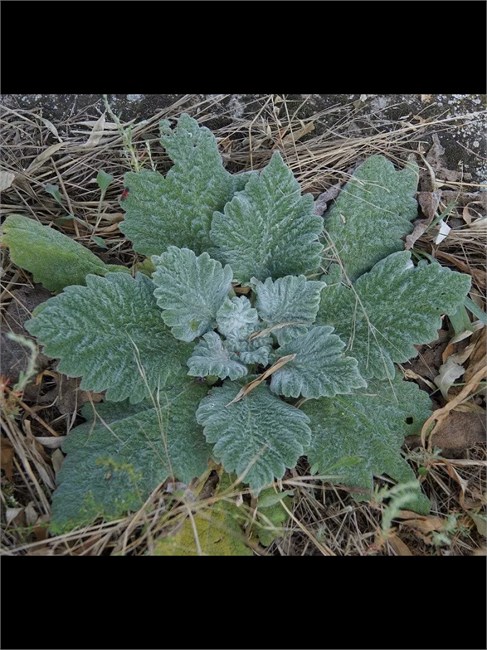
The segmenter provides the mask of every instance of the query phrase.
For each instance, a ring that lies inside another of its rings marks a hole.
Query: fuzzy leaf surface
[[[312,438],[307,454],[313,472],[333,476],[333,481],[360,488],[370,496],[373,485],[373,476],[386,474],[398,482],[405,482],[415,479],[415,474],[400,453],[405,436],[418,434],[431,411],[431,402],[427,393],[414,384],[396,377],[393,381],[371,381],[366,389],[352,395],[338,395],[334,397],[306,401],[301,408],[309,416]]]
[[[156,255],[165,251],[168,246],[187,247],[199,253],[211,250],[209,235],[213,211],[222,209],[237,191],[243,189],[250,174],[232,175],[224,169],[214,135],[205,127],[200,127],[195,119],[184,113],[179,119],[176,127],[171,129],[168,121],[161,121],[161,141],[174,164],[165,177],[158,172],[146,170],[126,173],[125,180],[129,193],[123,204],[126,213],[124,221],[120,225],[120,229],[133,243],[134,250],[147,255]]]
[[[317,398],[321,396],[330,397],[337,394],[349,394],[355,389],[368,385],[358,371],[356,359],[344,356],[343,351],[345,345],[338,335],[333,334],[333,327],[325,326],[315,326],[310,328],[308,332],[294,337],[286,344],[277,349],[276,359],[292,354],[296,355],[295,359],[290,361],[272,374],[270,387],[273,392],[289,397],[298,397]]]
[[[90,404],[83,412],[89,421],[77,427],[67,436],[63,449],[67,454],[58,476],[59,485],[53,496],[52,532],[59,533],[89,524],[99,517],[109,520],[119,517],[139,508],[156,486],[172,475],[187,483],[206,469],[210,450],[195,419],[196,406],[208,388],[187,380],[159,393],[155,403],[147,401],[134,405],[126,402],[96,404],[96,416]]]
[[[245,475],[243,479],[256,494],[276,478],[282,478],[287,467],[292,468],[309,443],[310,435],[307,416],[301,411],[281,400],[271,393],[266,384],[262,384],[238,402],[228,405],[235,397],[244,383],[240,382],[231,383],[227,381],[220,387],[214,388],[202,401],[197,412],[197,421],[204,426],[204,431],[207,441],[214,444],[213,455],[222,462],[226,471],[235,472],[240,476]]]
[[[256,309],[252,308],[250,301],[244,296],[236,297],[226,298],[216,315],[217,325],[219,332],[228,339],[237,341],[246,339],[256,328],[258,321],[258,314]]]
[[[139,273],[135,279],[124,273],[112,273],[103,278],[92,275],[86,277],[86,287],[78,286],[67,287],[64,292],[48,300],[35,310],[33,318],[25,324],[28,330],[45,346],[44,351],[48,356],[61,360],[57,369],[71,377],[82,377],[81,389],[98,392],[106,390],[107,400],[120,401],[129,398],[133,403],[141,401],[167,382],[186,375],[186,361],[191,351],[191,346],[175,341],[169,330],[163,324],[160,311],[153,294],[154,284],[145,276]]]
[[[302,332],[304,327],[313,323],[316,317],[320,302],[320,292],[326,283],[318,281],[310,281],[302,276],[287,276],[274,280],[267,278],[263,283],[252,277],[252,286],[256,294],[256,308],[261,319],[270,327],[287,323],[296,323],[287,327],[274,330],[274,334],[281,345],[294,336]]]
[[[263,336],[252,339],[236,339],[232,338],[226,340],[224,345],[226,349],[236,355],[236,359],[246,364],[259,364],[264,366],[268,365],[269,360],[272,350],[272,339],[268,336]]]
[[[394,376],[395,370],[393,362],[402,363],[417,355],[416,345],[427,343],[437,338],[437,332],[441,325],[441,315],[453,312],[462,304],[470,288],[471,281],[469,276],[452,271],[435,263],[413,267],[410,252],[405,251],[393,254],[375,265],[371,271],[361,276],[351,288],[338,284],[327,286],[322,291],[317,323],[333,325],[340,336],[347,344],[347,352],[359,360],[359,370],[365,379],[375,377],[381,379]]]
[[[156,287],[154,294],[158,305],[162,310],[162,317],[176,338],[188,342],[210,330],[215,326],[217,313],[231,288],[232,270],[227,264],[224,268],[219,262],[210,258],[209,253],[202,253],[198,258],[192,250],[172,246],[160,256],[152,258],[156,268],[152,279]]]
[[[269,359],[272,349],[271,344],[263,344],[256,339],[245,344],[245,347],[242,346],[239,356],[242,362],[246,364],[259,364],[264,366],[268,365]]]
[[[311,194],[301,195],[300,186],[279,153],[275,153],[269,163],[260,173],[249,180],[244,191],[237,193],[225,207],[223,212],[214,212],[210,236],[218,251],[217,258],[231,265],[235,276],[240,282],[248,282],[253,276],[262,281],[268,277],[277,278],[282,276],[304,274],[315,271],[319,266],[322,246],[318,239],[322,229],[322,219],[312,213],[314,204]]]
[[[216,332],[209,332],[204,335],[202,340],[197,344],[190,358],[188,359],[189,375],[202,377],[213,375],[223,379],[229,377],[232,381],[241,378],[247,374],[247,369],[245,365],[239,362],[235,354],[230,352],[224,345],[224,343]]]
[[[86,276],[90,273],[103,276],[110,271],[129,271],[121,267],[106,264],[89,250],[71,238],[52,228],[45,226],[30,218],[13,214],[8,216],[3,225],[2,243],[9,247],[11,260],[19,267],[32,273],[34,281],[40,283],[50,291],[57,292],[70,285],[84,285]]]
[[[357,168],[350,180],[341,191],[335,203],[325,217],[325,231],[343,265],[348,278],[353,281],[363,273],[368,271],[378,262],[385,257],[404,248],[403,237],[412,231],[412,222],[417,216],[417,203],[415,197],[418,180],[418,169],[416,163],[410,163],[402,170],[396,171],[393,164],[380,154],[370,157]]]

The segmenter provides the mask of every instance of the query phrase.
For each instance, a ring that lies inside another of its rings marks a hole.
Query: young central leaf
[[[237,358],[224,345],[221,339],[216,332],[208,332],[203,336],[203,340],[198,343],[188,361],[189,370],[188,374],[192,376],[207,376],[214,375],[224,380],[227,376],[232,380],[239,379],[247,374],[247,369],[245,365],[239,362]]]
[[[59,486],[53,496],[52,532],[59,533],[92,523],[98,517],[110,519],[126,515],[128,511],[139,509],[149,495],[160,483],[172,476],[187,483],[206,469],[209,453],[209,448],[195,419],[195,411],[199,401],[206,391],[206,387],[187,380],[170,389],[159,392],[154,401],[147,401],[137,405],[105,403],[96,405],[96,416],[91,405],[85,407],[83,414],[91,420],[77,427],[68,435],[62,449],[68,454],[58,475]]]
[[[297,356],[271,375],[271,391],[289,397],[300,397],[317,398],[321,396],[330,396],[351,393],[354,389],[366,386],[366,383],[358,371],[356,359],[344,356],[343,351],[345,345],[341,339],[333,333],[333,327],[311,327],[307,333],[294,337],[286,344],[277,350],[276,357],[282,357],[292,354]]]
[[[409,163],[405,169],[397,172],[392,163],[382,156],[376,155],[369,158],[357,168],[350,180],[341,191],[335,203],[325,217],[325,230],[327,237],[333,245],[333,252],[338,256],[349,279],[354,280],[363,273],[370,270],[374,264],[390,254],[401,250],[404,246],[402,238],[413,230],[411,223],[417,216],[417,205],[415,197],[418,180],[418,169],[416,163]]]
[[[400,454],[405,436],[417,434],[431,411],[431,403],[427,393],[419,389],[418,385],[396,378],[391,381],[371,381],[366,390],[351,395],[307,401],[301,408],[311,419],[312,442],[307,453],[313,472],[333,476],[333,480],[354,487],[362,488],[366,496],[370,496],[373,485],[373,477],[385,474],[398,481],[405,482],[415,478],[413,470]],[[427,501],[423,496],[423,508],[428,511]]]
[[[322,247],[318,240],[323,227],[321,218],[313,214],[313,197],[309,194],[301,196],[300,186],[279,153],[275,153],[266,168],[258,175],[251,178],[243,191],[238,193],[224,208],[224,213],[215,212],[212,223],[210,236],[218,251],[218,259],[231,265],[236,278],[241,282],[248,282],[253,276],[263,281],[268,277],[277,278],[282,276],[304,274],[316,271],[319,266]]]
[[[41,283],[49,290],[55,292],[61,291],[64,287],[74,284],[84,285],[87,274],[94,274],[103,276],[112,271],[129,271],[125,268],[106,264],[89,250],[71,238],[52,228],[45,226],[30,218],[14,214],[8,216],[3,225],[3,232],[2,243],[9,247],[11,260],[18,266],[31,272],[35,282]]]
[[[82,377],[81,389],[99,392],[107,390],[106,398],[118,402],[128,398],[134,403],[142,400],[169,381],[186,375],[185,362],[191,350],[190,346],[175,341],[170,332],[161,321],[161,314],[153,294],[154,286],[150,279],[139,273],[135,279],[123,273],[110,273],[104,278],[88,274],[85,287],[79,286],[67,287],[64,292],[48,300],[35,310],[33,319],[26,323],[26,328],[44,344],[46,355],[61,359],[57,369],[72,377]]]
[[[161,121],[161,141],[174,165],[164,178],[159,172],[145,170],[137,173],[130,172],[125,175],[125,182],[129,190],[123,206],[126,211],[125,219],[120,225],[120,229],[133,243],[134,250],[146,255],[160,254],[169,245],[191,248],[198,253],[212,249],[209,235],[212,215],[215,210],[221,210],[237,191],[244,187],[251,174],[232,175],[224,169],[214,135],[205,127],[200,127],[196,121],[187,114],[182,114],[175,129],[171,130],[168,121]]]
[[[303,276],[287,276],[274,281],[269,277],[263,283],[252,277],[252,285],[257,297],[256,302],[256,307],[259,315],[269,328],[278,325],[280,326],[273,331],[280,345],[301,332],[309,325],[313,323],[317,314],[320,302],[320,293],[326,283],[317,281],[309,281]],[[281,327],[287,323],[290,324],[285,327]]]
[[[232,270],[227,264],[223,269],[220,263],[210,258],[209,253],[202,253],[198,258],[193,251],[185,248],[181,249],[171,246],[166,253],[152,258],[156,268],[153,278],[156,288],[154,292],[159,307],[163,310],[162,317],[176,338],[189,342],[215,327],[217,313],[231,288]]]
[[[322,290],[317,322],[333,325],[342,339],[348,343],[348,352],[358,359],[360,372],[366,378],[375,377],[381,379],[394,376],[395,370],[393,362],[403,363],[418,354],[414,344],[427,343],[435,339],[441,324],[441,315],[454,312],[463,302],[470,288],[471,281],[469,276],[451,271],[435,263],[413,267],[410,252],[403,251],[391,255],[374,266],[371,271],[361,276],[351,288],[339,284],[331,285]]]
[[[204,431],[207,441],[215,444],[213,451],[216,458],[222,462],[226,471],[235,472],[257,493],[276,478],[282,478],[287,467],[294,467],[299,457],[309,443],[310,435],[307,416],[301,411],[274,396],[266,385],[262,384],[239,401],[229,404],[236,396],[242,386],[242,382],[231,383],[227,381],[221,387],[215,388],[202,401],[197,412],[197,421],[204,426]]]
[[[255,330],[258,322],[258,317],[257,310],[251,307],[250,301],[244,296],[238,297],[226,298],[223,304],[220,308],[217,314],[217,326],[220,333],[228,339],[236,340],[245,340]]]

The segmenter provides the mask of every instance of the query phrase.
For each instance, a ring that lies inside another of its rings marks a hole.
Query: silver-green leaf
[[[106,264],[88,249],[70,237],[54,229],[44,225],[32,219],[21,215],[12,214],[7,217],[3,225],[2,243],[9,248],[11,261],[19,267],[32,273],[34,281],[42,284],[51,291],[56,292],[61,291],[64,287],[74,284],[84,285],[86,276],[92,274],[103,276],[110,272],[116,271],[129,272],[124,267]]]
[[[171,246],[160,256],[151,258],[157,268],[152,278],[156,287],[154,293],[157,303],[162,310],[162,317],[176,338],[188,342],[212,329],[216,324],[217,313],[231,288],[232,270],[227,264],[224,268],[219,262],[210,258],[209,253],[202,253],[198,258],[192,250]]]
[[[202,340],[196,346],[190,358],[188,359],[189,375],[203,377],[212,375],[224,379],[228,377],[232,380],[239,379],[247,374],[247,369],[245,365],[239,362],[237,356],[226,348],[224,343],[216,332],[209,332],[204,335]]]
[[[107,400],[120,401],[129,398],[134,403],[141,401],[176,378],[186,375],[186,360],[192,350],[190,346],[176,341],[162,322],[160,310],[153,295],[154,285],[146,276],[139,273],[135,279],[123,273],[111,273],[104,278],[88,274],[85,286],[68,286],[64,292],[48,300],[35,310],[33,318],[25,324],[28,330],[45,346],[44,353],[59,360],[58,370],[72,377],[82,377],[81,389],[99,392],[106,390]]]
[[[415,197],[418,180],[418,166],[410,161],[402,171],[396,171],[393,164],[381,155],[375,155],[370,157],[357,168],[350,180],[341,191],[335,203],[325,217],[324,221],[326,237],[332,245],[332,253],[339,258],[346,274],[350,280],[354,280],[388,255],[404,248],[403,237],[412,231],[411,223],[417,216],[417,203]]]
[[[320,293],[325,284],[324,282],[307,280],[305,276],[300,276],[288,276],[274,280],[268,277],[263,283],[255,278],[251,280],[252,287],[256,294],[256,308],[259,315],[268,327],[280,326],[272,331],[281,346],[292,337],[299,334],[315,321],[320,302]]]
[[[333,396],[337,394],[347,394],[358,388],[368,385],[358,371],[356,359],[347,357],[342,353],[345,345],[341,339],[334,333],[333,327],[323,326],[313,326],[307,333],[295,336],[286,344],[277,349],[276,358],[295,354],[295,358],[284,365],[271,375],[271,390],[286,397],[298,397],[317,398],[321,396]]]
[[[216,315],[217,327],[220,333],[228,339],[238,341],[246,339],[257,328],[258,318],[258,314],[256,309],[252,308],[250,301],[244,296],[236,297],[226,298]]]
[[[301,408],[309,416],[312,438],[307,454],[313,472],[331,476],[334,482],[360,489],[359,493],[370,497],[373,485],[373,477],[385,474],[400,482],[406,482],[415,478],[414,472],[402,456],[401,451],[405,436],[418,434],[431,411],[431,402],[427,393],[414,384],[396,377],[393,381],[371,381],[366,390],[346,396],[338,395],[334,397],[306,401]],[[423,496],[423,503],[427,511],[426,500]]]
[[[170,245],[190,248],[199,253],[212,249],[209,235],[213,211],[222,209],[237,191],[243,189],[250,175],[246,174],[232,175],[224,169],[214,135],[205,127],[200,127],[195,119],[184,113],[179,119],[176,128],[172,130],[167,120],[161,122],[161,141],[174,164],[165,177],[158,172],[146,170],[136,173],[130,172],[125,175],[125,182],[129,192],[122,205],[126,212],[124,221],[120,225],[120,229],[133,243],[134,250],[146,255],[160,254]]]
[[[226,471],[235,472],[257,493],[276,478],[282,478],[287,467],[292,468],[309,443],[310,435],[307,416],[301,411],[281,400],[271,393],[266,385],[262,384],[239,401],[230,404],[242,386],[241,382],[230,383],[226,381],[221,387],[215,388],[202,401],[197,412],[197,421],[204,426],[204,431],[207,441],[214,444],[213,453],[217,460],[221,461]]]
[[[171,476],[187,483],[206,469],[210,450],[194,417],[197,405],[207,388],[188,379],[168,391],[161,391],[153,401],[132,405],[126,403],[106,403],[94,405],[95,413],[90,405],[83,410],[89,421],[75,428],[67,437],[63,449],[67,454],[58,476],[59,486],[53,496],[51,529],[55,534],[92,523],[98,517],[108,520],[124,516],[130,511],[140,508],[149,495],[158,485]]]
[[[248,364],[258,364],[264,366],[268,365],[269,359],[272,349],[271,343],[264,344],[258,339],[254,339],[241,347],[239,355],[242,362]]]
[[[321,243],[317,240],[322,230],[322,219],[313,214],[313,198],[311,194],[301,195],[300,185],[277,151],[269,163],[260,173],[249,180],[244,191],[237,193],[223,210],[214,214],[210,234],[212,241],[219,251],[217,256],[222,262],[231,264],[236,279],[247,283],[253,276],[263,281],[268,277],[277,278],[282,276],[304,274],[316,271],[320,264]]]
[[[361,276],[351,288],[338,283],[325,287],[322,291],[317,323],[333,325],[337,333],[347,344],[347,352],[358,360],[360,372],[365,379],[375,377],[381,379],[395,376],[394,362],[402,363],[417,355],[416,345],[427,343],[435,339],[441,324],[441,315],[453,312],[463,303],[470,288],[471,280],[469,276],[452,271],[435,263],[414,267],[410,252],[402,251],[391,255],[374,266],[371,271]]]

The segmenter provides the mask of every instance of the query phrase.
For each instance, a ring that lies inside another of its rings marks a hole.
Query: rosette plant
[[[302,194],[300,186],[278,151],[261,171],[233,174],[225,169],[213,133],[184,114],[173,129],[167,121],[161,122],[161,141],[174,165],[166,175],[147,170],[126,173],[127,196],[122,204],[126,214],[120,228],[137,253],[150,257],[154,268],[150,276],[107,265],[83,247],[52,229],[15,214],[7,217],[3,235],[14,262],[33,273],[34,280],[59,293],[38,307],[27,327],[66,376],[82,378],[81,389],[104,393],[104,403],[82,409],[87,421],[70,432],[63,447],[66,455],[53,498],[52,530],[59,532],[91,522],[98,517],[114,518],[140,506],[154,488],[171,477],[187,484],[206,470],[210,458],[234,474],[257,495],[306,455],[311,471],[353,488],[357,498],[370,498],[374,476],[386,475],[400,483],[416,477],[400,450],[406,435],[418,433],[432,410],[429,395],[404,377],[398,365],[417,355],[415,346],[435,339],[443,317],[462,306],[470,287],[470,278],[431,262],[416,262],[402,242],[416,216],[417,166],[411,162],[399,171],[383,156],[370,156],[356,170],[324,218],[315,214],[312,194]],[[418,488],[415,509],[428,510],[428,501]]]

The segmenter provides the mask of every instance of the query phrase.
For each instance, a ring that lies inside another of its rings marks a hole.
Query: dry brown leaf
[[[5,513],[5,517],[7,525],[11,524],[15,527],[25,526],[24,507],[18,507],[16,508],[6,508]]]
[[[60,137],[57,129],[51,121],[46,118],[42,117],[40,117],[40,119],[44,124],[49,131],[61,142],[62,141]]]
[[[481,367],[483,365],[487,366],[487,328],[484,327],[472,335],[472,340],[474,348],[470,356],[468,365],[465,374],[465,382],[469,382],[477,367]]]
[[[411,250],[414,245],[419,238],[425,233],[431,222],[430,219],[423,219],[414,221],[414,228],[412,233],[406,236],[405,241],[405,250]]]
[[[478,404],[473,401],[469,401],[459,405],[455,408],[455,412],[473,413],[485,417],[485,408]]]
[[[400,556],[413,556],[413,554],[409,548],[397,534],[393,534],[388,537],[388,541],[397,555]]]
[[[479,534],[487,538],[487,518],[485,514],[468,512],[468,514],[474,523]]]
[[[468,203],[465,207],[462,212],[462,217],[466,223],[471,227],[473,220],[479,220],[484,218],[484,216],[480,210],[472,207],[471,206],[476,204],[481,206],[484,211],[486,209],[484,203],[485,202],[480,201],[475,201]],[[484,194],[487,194],[485,191]]]
[[[48,147],[37,156],[32,162],[29,166],[26,171],[31,173],[38,168],[45,162],[61,149],[65,145],[64,141],[59,143],[56,143]]]
[[[48,524],[50,519],[49,515],[41,515],[38,519],[35,526],[33,528],[32,532],[38,542],[46,540],[48,537]]]
[[[457,267],[460,271],[471,275],[475,283],[484,288],[487,283],[487,274],[483,269],[470,267],[470,266],[456,256],[441,250],[436,250],[435,254],[436,258],[445,260]]]
[[[1,469],[4,470],[6,478],[11,482],[13,478],[13,461],[15,453],[14,447],[8,438],[1,437],[0,440],[0,457]]]
[[[474,329],[470,330],[467,330],[458,335],[453,337],[443,351],[442,356],[442,364],[444,364],[449,358],[453,356],[455,361],[463,365],[473,352],[474,348],[474,344],[472,343],[462,351],[454,353],[458,343],[470,337],[474,334]]]
[[[473,203],[480,205],[485,210],[487,210],[487,192],[484,191],[470,192],[455,190],[443,190],[442,198],[445,203],[454,203],[456,206],[461,207]]]
[[[124,213],[120,212],[114,212],[112,213],[103,213],[101,216],[102,220],[105,220],[110,222],[113,223],[122,221],[124,217]]]
[[[49,449],[57,449],[61,447],[65,440],[67,436],[51,437],[41,437],[37,436],[36,441],[40,444]]]
[[[340,192],[342,184],[341,182],[338,182],[334,185],[333,185],[324,192],[319,195],[315,202],[314,207],[314,214],[321,216],[327,209],[327,203],[328,203],[336,198]]]
[[[442,352],[447,344],[448,332],[445,330],[440,330],[438,340],[427,345],[417,346],[418,352],[418,356],[414,358],[407,364],[412,370],[428,380],[433,381],[437,374],[438,370],[442,363]]]
[[[444,161],[443,156],[445,152],[444,148],[440,143],[438,135],[435,132],[432,136],[432,144],[426,156],[426,160],[431,166],[434,170],[438,170],[444,165]]]
[[[429,192],[418,192],[417,196],[419,204],[425,217],[431,222],[431,221],[436,215],[440,202],[442,195],[442,190],[436,190]]]
[[[103,113],[100,117],[95,123],[86,143],[85,142],[83,146],[87,148],[97,146],[101,141],[104,135],[106,122],[105,113]]]
[[[418,200],[423,213],[427,219],[419,219],[414,222],[414,231],[405,238],[405,249],[409,250],[413,247],[415,243],[424,233],[428,228],[436,215],[442,194],[441,190],[437,190],[433,191],[426,191],[418,192]]]
[[[58,474],[59,470],[60,470],[64,460],[64,455],[60,449],[55,449],[51,456],[51,460],[54,471],[56,475]]]
[[[426,421],[423,426],[421,432],[421,444],[426,447],[426,438],[428,435],[428,447],[430,447],[433,436],[440,425],[454,408],[468,399],[471,393],[476,391],[481,381],[484,380],[487,374],[487,367],[481,364],[481,367],[475,366],[476,371],[457,396],[456,396],[443,407],[435,410],[432,414]]]
[[[465,349],[452,354],[453,346],[449,344],[445,349],[442,356],[443,362],[439,369],[438,374],[435,378],[434,382],[441,392],[444,398],[448,400],[448,392],[454,382],[464,374],[465,370],[464,365],[474,350],[474,345],[470,344]],[[472,332],[465,332],[470,336],[472,335]],[[462,335],[462,340],[468,337]]]
[[[435,531],[439,532],[444,530],[447,520],[433,515],[423,516],[408,510],[403,510],[398,513],[395,518],[401,520],[401,526],[406,526],[417,530],[426,535],[427,535]]]
[[[445,184],[449,181],[456,182],[462,180],[462,177],[465,181],[467,178],[467,174],[465,174],[461,171],[451,170],[445,167],[438,168],[438,173],[445,179],[438,179],[438,183],[440,186]]]
[[[435,377],[434,381],[436,385],[440,390],[444,398],[448,400],[448,392],[457,379],[458,379],[465,373],[465,368],[460,364],[456,362],[454,358],[457,355],[451,355],[444,364],[440,367],[437,377]]]
[[[477,413],[456,411],[451,411],[447,417],[437,427],[431,439],[433,446],[443,449],[467,449],[477,444],[485,441],[485,427],[484,416]]]
[[[32,526],[38,522],[39,516],[34,506],[34,502],[30,501],[24,510],[26,522],[27,526]]]
[[[474,550],[472,554],[474,556],[487,556],[487,546],[484,546],[484,547],[477,549]]]
[[[7,171],[0,171],[0,192],[4,191],[10,187],[15,178],[15,174],[12,173]]]
[[[463,208],[462,215],[463,220],[468,224],[466,225],[471,225],[472,221],[472,215],[470,214],[469,207],[470,204],[468,204]]]

